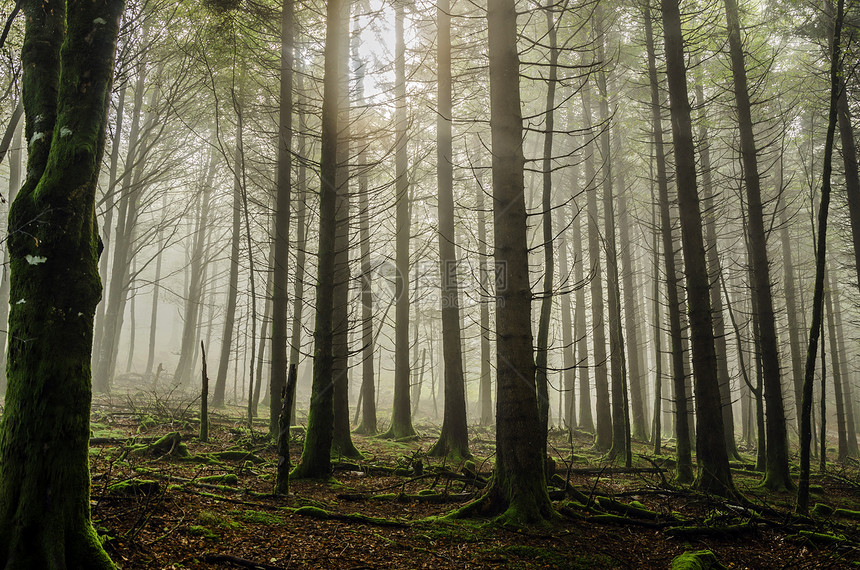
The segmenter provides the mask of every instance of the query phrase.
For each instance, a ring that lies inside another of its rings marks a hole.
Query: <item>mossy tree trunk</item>
[[[114,568],[94,531],[90,519],[88,453],[93,322],[101,291],[98,269],[98,236],[94,205],[98,173],[102,157],[119,17],[124,4],[117,0],[58,1],[25,1],[26,27],[22,51],[24,100],[29,151],[28,176],[10,211],[11,308],[9,326],[8,390],[0,435],[0,559],[4,568],[83,569]]]

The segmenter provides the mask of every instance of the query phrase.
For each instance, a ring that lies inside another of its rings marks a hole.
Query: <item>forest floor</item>
[[[454,521],[439,518],[475,497],[493,465],[493,429],[470,427],[474,463],[451,463],[423,456],[438,434],[438,427],[418,423],[419,438],[405,442],[358,436],[352,439],[365,458],[336,460],[333,482],[291,481],[289,498],[272,496],[277,457],[261,423],[249,429],[239,407],[213,412],[209,444],[197,441],[197,407],[194,400],[140,393],[134,396],[98,397],[93,405],[91,455],[93,520],[111,555],[121,569],[236,568],[274,569],[303,568],[361,569],[390,568],[669,568],[674,558],[686,551],[710,549],[726,568],[843,568],[860,566],[860,486],[857,465],[829,464],[826,474],[814,473],[812,504],[821,503],[810,520],[791,516],[795,494],[763,492],[749,457],[733,463],[734,482],[754,507],[704,496],[673,484],[671,440],[657,458],[646,444],[634,443],[634,470],[604,461],[587,434],[577,434],[572,451],[565,431],[553,431],[550,442],[558,476],[550,493],[563,517],[550,529],[509,529],[482,520]],[[143,448],[165,434],[178,432],[183,443],[150,454]],[[291,453],[294,462],[300,454],[304,430],[293,428]]]

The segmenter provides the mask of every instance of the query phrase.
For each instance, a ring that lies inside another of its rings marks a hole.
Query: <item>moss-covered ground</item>
[[[551,496],[562,517],[550,528],[502,528],[487,520],[451,521],[445,515],[475,497],[492,474],[493,429],[471,426],[472,463],[425,457],[440,432],[431,420],[416,420],[419,437],[408,443],[354,435],[355,444],[365,457],[360,461],[336,458],[333,481],[292,481],[290,497],[272,496],[276,459],[275,449],[265,436],[263,422],[248,429],[241,406],[212,413],[209,444],[197,442],[195,408],[177,396],[147,404],[143,392],[122,402],[96,398],[91,456],[93,518],[111,556],[123,569],[234,568],[292,569],[299,568],[667,568],[683,552],[709,550],[727,568],[851,568],[860,564],[860,488],[857,463],[829,463],[824,475],[815,470],[812,504],[819,504],[809,519],[793,517],[794,495],[770,493],[757,486],[761,476],[752,469],[752,449],[742,449],[743,461],[733,462],[735,483],[749,502],[743,505],[697,494],[673,484],[672,440],[656,458],[646,442],[635,442],[634,471],[607,462],[591,448],[590,434],[577,433],[571,447],[563,430],[553,430],[549,445],[556,464]],[[141,454],[133,451],[177,431],[190,456]],[[301,451],[303,429],[293,428],[291,447],[293,462]]]

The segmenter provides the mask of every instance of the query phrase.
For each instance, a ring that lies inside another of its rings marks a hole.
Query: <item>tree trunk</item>
[[[349,294],[350,274],[349,262],[350,230],[349,162],[350,150],[349,55],[350,33],[349,2],[345,2],[339,15],[337,69],[339,79],[337,162],[336,180],[337,190],[335,213],[336,222],[332,327],[333,341],[333,434],[332,447],[338,453],[349,458],[362,458],[361,454],[355,447],[351,439],[349,405],[349,330],[350,298]]]
[[[374,364],[375,342],[373,328],[373,316],[372,268],[370,256],[371,246],[370,215],[367,159],[366,152],[367,142],[361,138],[358,143],[360,146],[357,155],[356,168],[358,176],[359,220],[359,234],[361,265],[361,294],[362,313],[361,317],[362,327],[362,379],[360,397],[362,404],[361,422],[355,433],[372,436],[378,433],[377,421]],[[364,89],[365,62],[358,57],[358,34],[353,34],[352,55],[355,67],[356,95],[357,106],[361,107],[365,104]]]
[[[495,262],[498,277],[496,310],[497,360],[496,459],[493,480],[483,497],[461,509],[460,515],[481,514],[499,515],[500,522],[518,525],[540,523],[556,516],[547,493],[543,458],[539,446],[542,437],[535,388],[535,368],[531,327],[531,305],[527,237],[527,218],[524,199],[522,128],[519,89],[519,62],[517,50],[517,26],[514,0],[497,0],[489,4],[488,20],[490,80],[490,118],[492,146]]]
[[[722,270],[719,254],[716,226],[717,213],[715,209],[711,169],[710,146],[706,112],[706,103],[703,87],[700,81],[696,80],[694,86],[696,97],[696,103],[700,110],[698,138],[702,177],[703,199],[703,214],[705,225],[705,238],[709,276],[711,282],[710,291],[718,375],[726,447],[730,457],[740,459],[734,437],[734,422],[732,406],[731,381],[728,366],[726,335],[719,279]]]
[[[480,325],[481,333],[480,348],[481,368],[480,389],[481,425],[488,426],[494,424],[494,418],[492,404],[492,386],[490,352],[490,332],[489,298],[492,294],[493,287],[488,266],[485,201],[485,192],[483,170],[481,163],[482,152],[483,148],[477,135],[475,135],[475,145],[476,152],[473,160],[477,191],[476,207],[478,222],[479,289],[481,294],[480,301]]]
[[[857,458],[860,454],[858,447],[850,374],[848,368],[848,355],[845,345],[845,330],[842,324],[842,315],[839,290],[835,281],[830,286],[835,318],[835,326],[838,338],[837,348],[840,354],[841,372],[844,408],[846,422],[847,457]]]
[[[8,266],[9,258],[8,250],[3,248],[2,283],[0,281],[0,330],[0,369],[0,395],[5,394],[7,385],[6,369],[7,361],[7,347],[8,337],[5,325],[8,321],[10,292],[10,279]],[[12,138],[9,156],[9,185],[7,195],[9,204],[13,203],[21,184],[22,174],[22,128],[17,128]],[[8,234],[8,214],[7,217],[7,225],[5,229]]]
[[[144,376],[147,380],[151,377],[155,356],[155,344],[157,333],[157,322],[159,302],[161,286],[160,282],[161,278],[164,244],[163,229],[158,230],[158,252],[156,258],[155,275],[153,281],[153,288],[151,306],[147,360]]]
[[[280,96],[275,204],[274,253],[272,261],[272,327],[271,350],[269,431],[270,435],[280,434],[279,420],[283,411],[282,394],[287,381],[288,369],[287,339],[288,309],[289,244],[292,173],[292,161],[291,152],[292,142],[293,98],[294,0],[281,0],[280,40],[281,44],[279,87]],[[289,414],[286,419],[289,429]]]
[[[441,283],[441,307],[444,383],[444,405],[442,429],[438,441],[428,450],[428,455],[461,458],[469,457],[463,362],[461,348],[460,293],[459,272],[454,230],[452,103],[451,50],[451,21],[449,0],[438,0],[437,5],[437,112],[436,116],[438,211],[439,230],[438,235]]]
[[[552,218],[552,159],[555,97],[558,59],[557,34],[552,9],[552,0],[548,0],[548,4],[544,9],[547,22],[547,35],[549,44],[547,90],[546,94],[542,165],[541,219],[543,248],[543,278],[536,344],[536,382],[539,416],[542,432],[541,453],[547,455],[546,437],[550,422],[550,406],[548,388],[548,350],[550,321],[552,315],[553,295],[554,262]]]
[[[339,72],[341,49],[340,43],[345,39],[340,32],[343,25],[342,19],[348,17],[348,0],[329,0],[326,6],[326,36],[324,54],[324,71],[320,171],[318,267],[312,392],[305,439],[301,460],[291,475],[296,478],[327,478],[331,476],[331,454],[333,431],[333,388],[331,382],[333,375],[333,304],[335,281],[335,245],[337,230],[338,117],[341,83]]]
[[[236,308],[237,304],[239,263],[241,232],[242,184],[240,169],[241,151],[237,143],[234,155],[234,181],[232,203],[231,240],[228,279],[227,298],[224,317],[224,323],[218,369],[213,396],[213,407],[220,408],[224,407],[227,375],[229,369],[231,352],[233,346],[234,326],[236,319]]]
[[[738,11],[736,0],[725,0],[735,97],[737,107],[741,149],[747,201],[751,257],[751,268],[753,275],[752,288],[756,301],[759,320],[764,396],[767,408],[767,462],[763,485],[771,490],[790,489],[794,486],[789,474],[787,434],[785,420],[775,322],[770,281],[767,251],[767,235],[764,225],[764,217],[757,160],[757,152],[753,129]]]
[[[686,279],[695,394],[697,428],[696,432],[697,464],[696,487],[700,490],[721,495],[733,494],[734,490],[724,438],[710,302],[710,286],[703,240],[702,223],[696,184],[696,169],[687,85],[680,12],[677,0],[662,0],[662,8],[668,83],[676,168],[676,180]],[[669,243],[666,250],[672,250]]]
[[[404,6],[399,2],[395,8],[395,86],[396,108],[395,112],[396,134],[395,165],[395,201],[396,231],[395,242],[396,256],[395,294],[396,298],[395,315],[395,353],[394,396],[392,421],[386,437],[397,439],[414,436],[415,432],[411,421],[409,343],[409,312],[410,234],[407,150],[406,146],[407,134],[404,23]]]
[[[133,237],[137,214],[137,201],[134,195],[138,189],[132,178],[132,173],[137,170],[136,165],[142,160],[142,153],[138,154],[141,147],[141,130],[140,125],[147,72],[147,63],[144,58],[139,64],[138,76],[135,83],[132,119],[129,135],[128,149],[119,193],[117,222],[111,272],[107,284],[104,324],[101,341],[94,349],[99,351],[94,376],[94,388],[96,392],[109,392],[113,378],[116,363],[119,340],[130,282],[129,270]]]
[[[587,83],[582,90],[583,117],[586,140],[585,153],[585,177],[588,182],[588,186],[585,191],[587,196],[589,264],[592,276],[590,283],[592,322],[592,336],[597,418],[596,424],[595,447],[599,450],[608,451],[612,444],[612,421],[606,363],[607,359],[606,350],[605,327],[603,319],[604,306],[603,297],[602,274],[600,262],[600,242],[599,215],[597,201],[597,189],[593,184],[596,179],[594,160],[594,146],[591,107],[591,90]]]
[[[673,234],[663,136],[661,109],[650,8],[645,6],[646,43],[648,54],[652,118],[652,128],[654,135],[660,210],[660,221],[669,317],[670,351],[672,366],[672,384],[674,388],[675,414],[676,456],[677,460],[676,479],[681,483],[691,483],[693,479],[688,408],[681,329],[680,304],[678,297],[678,276],[675,264],[675,242]],[[686,91],[684,86],[684,96],[686,102]],[[686,73],[682,67],[681,72]]]
[[[838,347],[837,334],[833,308],[834,282],[829,272],[825,270],[825,307],[827,319],[826,327],[828,331],[831,363],[831,374],[833,382],[838,442],[837,460],[844,463],[849,456],[846,424],[845,400],[843,387],[846,379],[842,376],[841,354]]]
[[[297,233],[296,244],[296,271],[294,285],[293,307],[291,325],[289,363],[296,366],[298,379],[298,368],[301,358],[300,350],[303,326],[302,322],[304,303],[304,288],[307,239],[308,228],[306,199],[307,181],[305,134],[307,130],[305,113],[299,112],[299,129],[296,139],[296,156],[300,158],[298,168],[298,178],[296,187],[297,195],[296,229]],[[290,413],[290,422],[294,423],[296,419],[296,398],[294,393],[289,395],[291,404]],[[302,73],[296,73],[296,90],[301,94],[303,87]]]
[[[190,281],[186,295],[183,330],[178,364],[173,377],[173,385],[187,385],[192,380],[192,359],[199,335],[198,324],[202,301],[203,277],[203,266],[205,259],[206,232],[209,222],[209,215],[211,191],[216,169],[216,153],[210,150],[208,165],[205,172],[200,197],[200,207],[196,221],[190,263]]]
[[[33,568],[110,569],[115,567],[104,550],[90,520],[90,478],[88,464],[91,392],[91,357],[94,315],[101,291],[98,269],[98,237],[95,210],[96,185],[105,143],[105,129],[119,18],[124,5],[121,1],[99,0],[85,3],[72,2],[67,13],[65,2],[25,2],[25,37],[22,51],[23,93],[29,151],[27,178],[10,210],[11,309],[9,323],[9,385],[0,432],[0,559],[6,569]]]

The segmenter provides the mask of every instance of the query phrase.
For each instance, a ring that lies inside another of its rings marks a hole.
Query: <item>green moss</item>
[[[157,494],[160,490],[160,485],[157,481],[142,479],[134,479],[120,482],[109,485],[106,492],[110,495],[122,495],[149,496]]]
[[[248,523],[272,526],[280,525],[284,524],[284,518],[279,515],[255,510],[243,510],[238,515],[239,520]]]
[[[317,507],[309,506],[305,506],[299,508],[294,511],[297,515],[313,517],[313,518],[326,519],[330,518],[330,513],[323,509]]]
[[[205,538],[209,540],[218,540],[218,535],[213,532],[209,529],[204,526],[198,525],[193,525],[188,528],[188,533],[193,536],[199,536]]]
[[[674,558],[671,565],[671,570],[725,570],[726,568],[717,559],[713,552],[709,550],[702,550],[700,551],[692,551],[686,552]]]
[[[215,475],[200,477],[197,480],[198,482],[210,484],[235,485],[238,484],[238,477],[234,474],[224,474],[220,475]]]
[[[828,517],[832,515],[834,511],[833,507],[830,506],[823,503],[816,503],[812,509],[812,513],[820,517]]]
[[[210,527],[216,527],[228,529],[238,529],[241,525],[229,517],[212,511],[203,510],[197,513],[197,519],[201,524]]]
[[[844,508],[838,508],[833,511],[834,516],[839,517],[846,518],[854,520],[860,520],[860,511],[856,510],[842,509]]]

